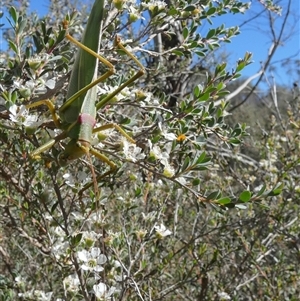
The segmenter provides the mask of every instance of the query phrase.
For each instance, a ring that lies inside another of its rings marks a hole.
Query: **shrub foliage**
[[[98,86],[98,99],[112,92],[137,70],[131,60],[113,45],[115,35],[120,35],[128,50],[135,54],[146,69],[146,75],[114,97],[112,101],[97,112],[97,125],[116,123],[134,138],[136,143],[132,144],[115,130],[101,131],[93,137],[93,146],[118,167],[110,174],[108,165],[92,156],[76,160],[64,167],[59,165],[59,155],[66,145],[66,138],[40,154],[40,160],[32,160],[28,154],[62,132],[56,127],[47,108],[41,107],[28,110],[25,105],[44,99],[50,99],[59,108],[65,100],[69,77],[78,48],[66,40],[62,20],[68,20],[70,35],[80,40],[91,7],[82,6],[72,13],[75,2],[53,1],[45,18],[27,13],[27,7],[8,6],[10,28],[5,31],[7,49],[1,53],[0,171],[1,219],[1,256],[0,295],[3,300],[153,300],[295,300],[299,293],[299,274],[294,264],[299,260],[299,203],[298,166],[299,140],[297,132],[300,124],[296,111],[298,95],[290,95],[285,107],[289,114],[270,115],[270,123],[257,128],[256,134],[249,137],[248,126],[228,113],[228,101],[215,102],[225,98],[232,81],[237,80],[246,66],[251,63],[251,53],[246,53],[230,71],[226,63],[218,60],[219,47],[240,33],[238,27],[214,26],[213,20],[225,14],[240,14],[251,8],[249,4],[233,0],[201,1],[110,1],[106,2],[99,53],[114,64],[116,73]],[[280,9],[267,0],[266,7],[274,14]],[[99,65],[99,75],[105,73],[105,66]],[[208,23],[210,27],[205,31],[200,28]]]

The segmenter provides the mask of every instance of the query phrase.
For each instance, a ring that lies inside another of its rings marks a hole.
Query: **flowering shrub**
[[[241,71],[251,62],[251,53],[246,53],[229,72],[226,63],[218,62],[201,73],[200,68],[191,62],[197,58],[209,59],[223,42],[229,42],[239,31],[238,27],[228,28],[224,25],[201,33],[199,29],[205,20],[212,23],[213,17],[229,13],[244,13],[250,4],[231,0],[221,1],[173,1],[144,1],[140,4],[133,1],[106,1],[100,49],[100,54],[114,63],[116,73],[98,85],[97,97],[98,101],[110,94],[136,72],[136,68],[129,58],[113,47],[113,37],[119,33],[126,48],[136,55],[147,71],[146,75],[124,89],[97,112],[95,127],[103,128],[92,137],[92,147],[108,159],[100,160],[92,154],[60,167],[59,157],[67,145],[66,130],[59,129],[52,114],[41,106],[28,109],[29,104],[46,99],[52,102],[59,108],[65,100],[69,74],[72,70],[77,47],[66,41],[62,20],[68,20],[70,34],[80,40],[86,18],[83,7],[80,14],[64,12],[65,5],[51,7],[48,17],[41,20],[36,15],[29,17],[21,8],[9,7],[11,29],[7,32],[8,50],[1,55],[1,99],[5,108],[1,112],[0,140],[1,144],[0,188],[2,221],[0,225],[2,265],[3,274],[0,278],[1,296],[3,300],[144,300],[231,300],[241,299],[248,294],[248,281],[253,283],[255,294],[261,293],[254,280],[260,276],[264,279],[265,291],[272,296],[280,293],[273,286],[282,287],[284,282],[274,284],[268,277],[272,264],[261,267],[259,262],[281,260],[282,253],[268,257],[274,251],[268,246],[274,238],[280,244],[280,237],[263,232],[271,218],[266,211],[267,202],[278,198],[287,179],[284,174],[274,176],[279,155],[276,134],[267,142],[269,155],[257,161],[240,152],[239,147],[248,135],[246,123],[229,126],[225,87],[241,75]],[[48,142],[55,141],[47,150],[39,152],[36,158],[30,158],[31,153]],[[264,241],[246,241],[247,231],[251,232],[251,237],[264,237]],[[292,277],[286,276],[292,287],[290,294],[296,293],[297,280],[292,281]],[[105,66],[99,65],[99,76],[105,72]],[[135,139],[133,144],[122,131]],[[250,228],[255,223],[261,223],[258,228]],[[295,158],[286,164],[296,165]],[[255,248],[255,257],[250,251]],[[294,232],[299,228],[293,224]],[[287,221],[279,221],[286,226]]]

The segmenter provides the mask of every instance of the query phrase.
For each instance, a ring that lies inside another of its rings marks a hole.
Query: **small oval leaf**
[[[231,199],[228,197],[224,197],[222,198],[218,200],[217,199],[217,203],[221,204],[222,205],[228,204],[231,203]]]
[[[248,202],[251,198],[251,192],[247,190],[244,191],[240,194],[239,199],[240,200],[243,202]]]

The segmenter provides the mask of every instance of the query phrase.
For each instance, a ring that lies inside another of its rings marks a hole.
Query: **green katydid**
[[[125,52],[139,67],[139,71],[119,87],[113,92],[97,103],[97,84],[111,76],[115,72],[112,64],[98,53],[99,41],[101,38],[101,26],[103,18],[104,4],[104,0],[96,0],[92,8],[86,28],[81,43],[76,40],[66,32],[66,38],[79,47],[71,75],[66,101],[57,111],[51,100],[42,100],[34,103],[27,106],[28,109],[42,105],[47,105],[52,115],[54,121],[57,127],[63,129],[62,133],[32,152],[30,156],[35,159],[40,158],[41,153],[50,149],[54,144],[63,139],[69,137],[70,139],[59,159],[61,165],[66,165],[70,160],[74,160],[90,153],[109,165],[111,170],[116,168],[115,164],[104,155],[92,148],[91,143],[93,133],[110,128],[114,128],[120,132],[125,138],[134,144],[134,140],[121,128],[115,124],[106,124],[98,128],[94,128],[96,115],[97,110],[104,106],[116,95],[126,87],[143,75],[145,71],[142,65],[133,54],[128,51],[120,42],[120,37],[115,37],[115,46]],[[98,63],[100,61],[108,67],[108,71],[97,79]],[[64,25],[67,31],[67,21]]]

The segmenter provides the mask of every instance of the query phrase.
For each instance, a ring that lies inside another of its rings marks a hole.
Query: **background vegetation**
[[[146,75],[98,112],[97,123],[116,122],[135,138],[136,144],[131,146],[114,130],[94,138],[93,146],[111,159],[118,167],[117,171],[99,179],[98,186],[82,190],[87,183],[93,183],[91,164],[87,158],[78,160],[65,167],[58,166],[57,157],[65,145],[64,141],[42,154],[41,160],[31,160],[28,154],[58,133],[46,107],[28,111],[21,106],[43,99],[52,99],[58,107],[64,100],[77,48],[65,39],[61,21],[70,18],[69,33],[80,40],[91,6],[68,0],[51,2],[47,16],[28,14],[28,2],[1,1],[9,12],[10,28],[4,31],[9,48],[1,53],[0,82],[2,109],[0,117],[0,211],[0,296],[1,300],[245,300],[298,300],[300,294],[299,157],[299,91],[297,82],[291,87],[277,86],[264,72],[272,67],[272,56],[291,25],[290,0],[283,3],[281,35],[274,34],[270,50],[254,83],[240,77],[244,68],[251,63],[251,53],[236,61],[235,69],[228,68],[226,62],[227,54],[219,48],[240,32],[238,27],[214,26],[214,19],[225,14],[241,14],[252,7],[248,3],[233,0],[167,1],[142,1],[138,4],[132,1],[110,1],[106,2],[100,53],[114,63],[117,73],[99,85],[99,98],[108,93],[127,79],[137,69],[129,59],[113,47],[114,35],[120,34],[125,45],[139,58],[146,70]],[[261,14],[274,18],[280,13],[280,2],[261,1]],[[92,157],[92,165],[98,177],[109,169],[105,164]],[[286,68],[298,71],[299,60],[291,60]],[[270,88],[258,94],[257,89],[263,81]],[[211,24],[207,32],[199,30],[205,21]],[[99,66],[99,74],[103,74],[105,67]],[[270,33],[275,29],[270,21]]]

